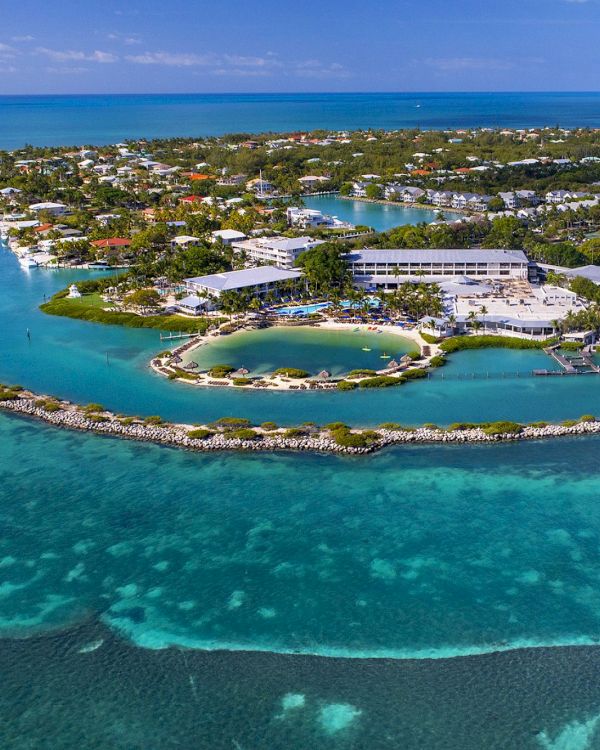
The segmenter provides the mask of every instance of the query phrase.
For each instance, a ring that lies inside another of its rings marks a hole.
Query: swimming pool
[[[331,306],[332,302],[324,302],[305,305],[291,306],[280,308],[277,311],[278,314],[285,315],[308,315],[319,311]],[[340,303],[343,308],[356,308],[358,307],[363,303],[353,302],[349,300],[343,300]],[[379,307],[379,300],[370,297],[368,301],[371,308]]]

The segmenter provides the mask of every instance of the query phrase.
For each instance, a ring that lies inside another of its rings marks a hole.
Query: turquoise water
[[[391,357],[397,361],[406,353],[417,350],[416,346],[409,340],[393,334],[362,331],[339,331],[303,327],[277,328],[243,332],[217,339],[185,355],[184,362],[195,361],[203,370],[218,364],[226,364],[247,369],[254,375],[268,374],[281,367],[294,367],[305,370],[314,376],[325,369],[335,376],[344,374],[354,369],[363,368],[378,370],[385,368]]]
[[[600,96],[597,92],[489,93],[471,93],[201,94],[34,96],[0,96],[0,148],[13,149],[28,143],[38,145],[114,143],[126,139],[216,135],[243,129],[247,132],[272,131],[292,131],[322,128],[341,130],[367,128],[415,128],[434,129],[488,126],[530,127],[549,125],[600,127],[599,105]]]
[[[32,632],[98,614],[106,624],[144,648],[161,648],[173,643],[204,648],[254,649],[347,656],[437,657],[479,653],[523,645],[596,643],[600,637],[597,551],[600,544],[600,516],[597,509],[599,439],[468,448],[412,447],[390,450],[366,460],[306,455],[204,456],[112,439],[63,432],[16,417],[0,416],[0,452],[3,480],[0,490],[0,521],[7,532],[0,541],[1,597],[0,627],[5,633]]]
[[[342,420],[355,425],[374,425],[391,420],[412,424],[491,420],[508,418],[526,421],[564,419],[600,411],[600,396],[597,377],[557,378],[530,378],[531,369],[552,368],[552,361],[540,351],[499,350],[464,352],[452,357],[448,365],[427,380],[386,391],[341,393],[333,392],[271,393],[193,388],[171,382],[152,373],[147,364],[154,354],[165,349],[157,331],[98,325],[43,315],[37,305],[48,295],[87,274],[80,271],[23,271],[10,251],[0,249],[0,318],[3,322],[3,334],[0,343],[0,382],[25,384],[41,392],[54,394],[81,402],[99,402],[118,411],[143,415],[159,413],[172,421],[199,422],[227,415],[247,417],[259,423],[269,418],[281,424],[297,424],[308,420],[320,423]],[[25,336],[28,327],[32,338]]]
[[[373,203],[355,200],[349,200],[330,195],[303,198],[304,202],[307,208],[319,210],[326,215],[336,216],[341,220],[350,222],[356,225],[364,225],[373,228],[378,231],[385,231],[401,225],[425,223],[430,223],[438,219],[439,212],[434,210],[407,207],[400,205]],[[442,211],[443,215],[447,220],[458,219],[462,214],[449,211]]]
[[[204,455],[64,431],[0,412],[0,745],[14,750],[96,747],[124,750],[156,748],[311,750],[315,748],[471,750],[510,748],[587,750],[598,746],[600,721],[600,624],[600,514],[598,504],[600,438],[468,447],[406,446],[359,459],[312,455]],[[83,272],[22,271],[11,254],[0,249],[0,379],[83,401],[100,401],[116,409],[195,421],[230,414],[285,423],[341,419],[357,423],[447,421],[507,417],[524,419],[561,418],[599,409],[597,378],[517,378],[513,373],[552,365],[541,352],[462,352],[431,379],[386,393],[242,393],[181,387],[151,374],[146,362],[161,346],[157,332],[101,326],[41,315],[36,305]]]

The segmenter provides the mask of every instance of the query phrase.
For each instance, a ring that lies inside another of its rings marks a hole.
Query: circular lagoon
[[[221,336],[187,353],[184,357],[184,362],[195,361],[203,371],[219,364],[231,365],[237,368],[244,367],[253,375],[264,375],[282,367],[291,367],[306,370],[313,376],[324,370],[336,376],[343,375],[354,369],[383,370],[392,359],[397,360],[407,353],[418,352],[418,346],[408,339],[394,333],[369,331],[363,327],[346,330],[334,330],[312,327],[275,327],[266,329],[239,332],[228,336]]]

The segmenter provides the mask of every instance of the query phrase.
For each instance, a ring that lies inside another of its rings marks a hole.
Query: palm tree
[[[488,310],[486,306],[481,306],[480,310],[480,314],[482,315],[483,328],[485,332],[486,329],[486,322],[485,317],[488,313]]]

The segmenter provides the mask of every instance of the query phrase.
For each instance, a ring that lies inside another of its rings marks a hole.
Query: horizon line
[[[207,91],[162,91],[142,92],[138,91],[122,92],[60,92],[0,94],[0,99],[19,97],[72,96],[233,96],[260,96],[327,95],[339,96],[358,95],[465,95],[538,94],[600,94],[600,90],[582,89],[537,89],[533,90],[514,89],[491,90],[413,90],[351,91]]]

